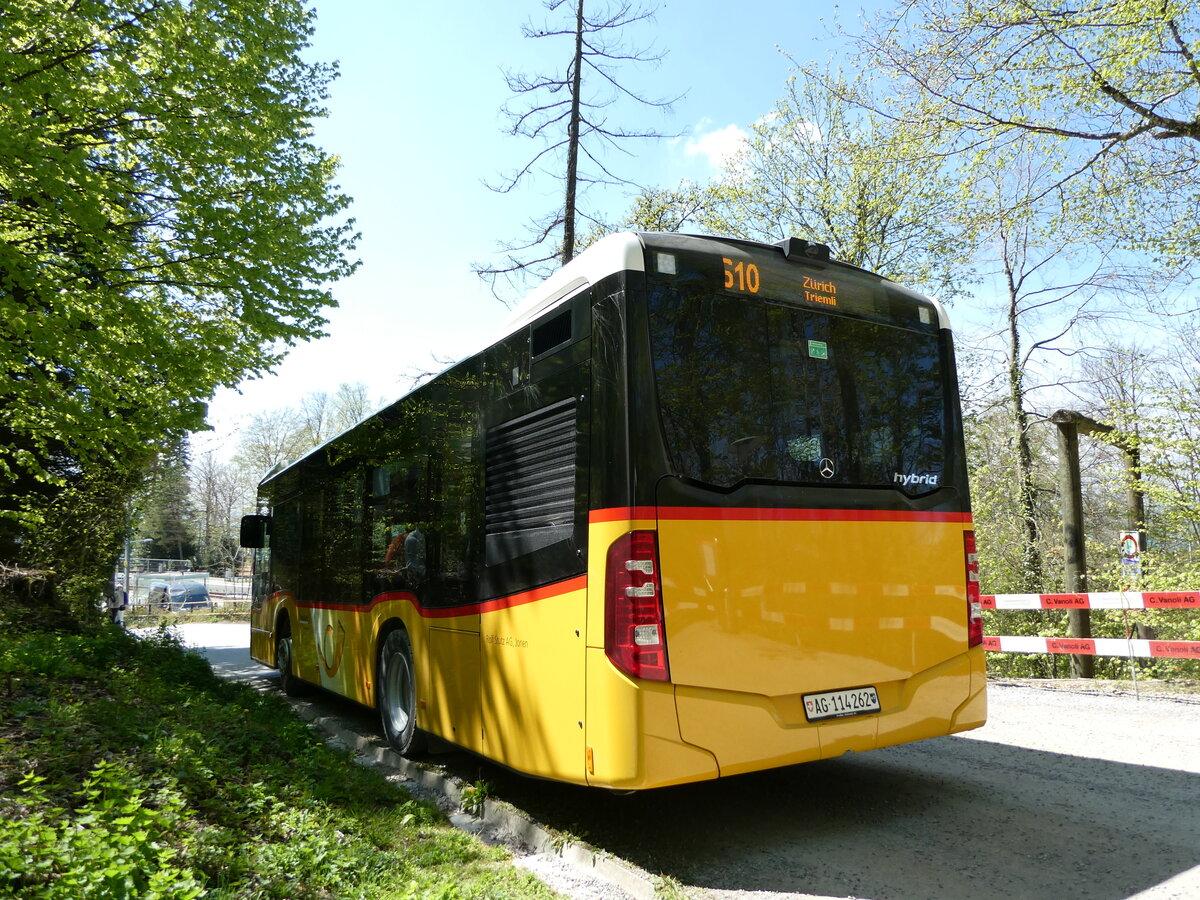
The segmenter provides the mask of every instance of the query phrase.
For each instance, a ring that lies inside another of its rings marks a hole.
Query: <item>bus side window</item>
[[[300,504],[298,498],[293,497],[276,504],[272,512],[272,529],[271,538],[274,545],[270,560],[271,567],[270,574],[265,590],[269,595],[279,591],[297,591],[299,586],[299,572],[302,560],[299,550],[300,530]]]
[[[569,306],[564,310],[531,328],[530,355],[535,359],[570,341],[573,335],[572,320],[572,308]]]
[[[393,590],[415,590],[427,575],[423,552],[420,559],[415,558],[416,542],[412,542],[406,554],[406,546],[414,532],[420,532],[425,485],[424,460],[409,456],[372,469],[370,496],[371,520],[369,549],[370,569],[375,573],[375,593]]]

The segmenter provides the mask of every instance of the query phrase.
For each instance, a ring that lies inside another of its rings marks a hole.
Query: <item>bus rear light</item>
[[[607,559],[607,591],[605,611],[605,653],[618,669],[635,678],[669,681],[669,671],[666,652],[664,618],[661,596],[656,535],[651,530],[626,533],[611,545]]]
[[[982,611],[978,561],[974,531],[964,531],[964,540],[968,626],[968,648],[982,644],[983,640]]]

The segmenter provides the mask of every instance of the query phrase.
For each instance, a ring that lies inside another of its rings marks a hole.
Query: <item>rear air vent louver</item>
[[[574,528],[577,431],[575,398],[569,398],[490,429],[486,441],[485,541],[487,566],[494,565],[573,537]]]

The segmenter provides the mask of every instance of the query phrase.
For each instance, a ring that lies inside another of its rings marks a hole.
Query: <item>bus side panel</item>
[[[584,617],[586,605],[586,579],[581,577],[514,597],[492,609],[485,608],[480,617],[481,701],[485,754],[496,761],[529,774],[577,783],[584,782]]]
[[[302,677],[321,687],[361,703],[367,703],[372,694],[374,635],[372,625],[372,617],[353,607],[330,606],[302,608],[298,611],[305,633],[304,646],[307,652],[303,660]]]
[[[427,616],[418,611],[416,600],[403,592],[382,595],[371,604],[370,615],[361,616],[361,643],[355,647],[351,661],[361,672],[359,683],[366,686],[365,693],[352,699],[371,707],[377,706],[375,679],[378,649],[385,634],[402,626],[408,634],[413,657],[418,727],[424,731],[473,750],[480,747],[479,678],[479,614],[472,611],[460,616]]]
[[[619,672],[608,659],[603,648],[587,649],[587,739],[588,785],[623,790],[666,786],[716,778],[719,774],[715,758],[707,750],[685,743],[679,733],[673,685],[646,681],[636,682]]]
[[[317,660],[317,644],[314,633],[323,619],[314,622],[312,606],[298,604],[293,608],[294,614],[292,621],[292,649],[296,672],[302,679],[314,684],[321,684],[320,671]]]
[[[289,606],[295,605],[290,591],[277,591],[271,594],[260,597],[256,594],[252,605],[250,626],[251,630],[251,641],[250,654],[253,659],[268,666],[275,666],[275,622],[281,606],[290,601]]]
[[[478,631],[463,631],[431,626],[428,630],[428,679],[418,676],[419,684],[428,684],[428,690],[421,694],[427,705],[418,714],[418,723],[425,730],[463,747],[478,752],[483,752],[482,739],[483,729],[480,705],[480,636]]]

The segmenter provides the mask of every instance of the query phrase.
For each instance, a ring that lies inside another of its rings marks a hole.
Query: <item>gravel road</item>
[[[1092,683],[1052,688],[1034,682],[998,681],[989,687],[989,723],[977,732],[774,771],[622,797],[517,777],[462,753],[435,758],[444,770],[470,782],[484,777],[500,796],[541,824],[582,838],[655,876],[665,876],[696,900],[768,900],[802,897],[870,898],[874,900],[1014,900],[1200,899],[1200,699],[1123,691]],[[255,666],[228,640],[198,633],[185,636],[189,642],[211,647],[210,657],[235,677],[256,677]],[[327,697],[329,708],[357,731],[374,732],[374,719],[354,706]],[[597,897],[594,886],[558,885],[570,897]],[[258,666],[257,678],[273,674]]]

